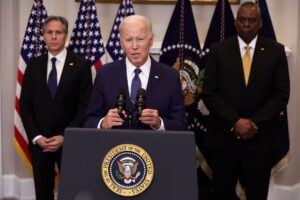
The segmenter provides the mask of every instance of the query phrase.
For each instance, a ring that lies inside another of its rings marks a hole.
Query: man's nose
[[[249,26],[250,22],[249,24],[249,19],[245,19],[244,24],[244,26]]]
[[[55,32],[54,31],[51,35],[52,38],[56,38],[57,37],[57,33]]]
[[[133,48],[137,48],[138,46],[137,40],[134,39],[132,45]]]

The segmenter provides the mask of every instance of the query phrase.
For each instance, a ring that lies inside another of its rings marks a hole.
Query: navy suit
[[[240,176],[245,179],[247,199],[265,199],[267,194],[270,175],[272,153],[276,147],[276,142],[278,138],[280,112],[285,109],[288,102],[290,89],[287,59],[285,53],[283,45],[270,40],[261,36],[258,36],[256,45],[253,56],[251,70],[248,85],[245,84],[242,62],[237,35],[212,46],[208,57],[204,82],[204,101],[210,112],[208,131],[205,138],[206,145],[212,149],[214,157],[212,165],[214,172],[214,177],[215,183],[222,186],[222,190],[217,198],[228,199],[226,195],[235,185],[237,177]],[[231,130],[239,118],[247,118],[253,121],[258,128],[258,133],[252,138],[248,140],[238,139]],[[224,180],[229,177],[235,177],[230,180]]]
[[[157,62],[151,59],[151,67],[146,93],[146,108],[157,109],[160,117],[162,118],[166,130],[187,130],[187,120],[185,116],[185,111],[179,76],[178,72],[169,66]],[[85,123],[85,127],[91,127],[96,128],[101,118],[105,117],[109,109],[115,108],[118,92],[122,89],[126,91],[126,106],[128,110],[132,105],[130,99],[127,81],[125,60],[122,60],[107,64],[98,70],[93,89],[89,105],[87,111],[87,117]],[[152,129],[147,125],[143,124],[136,128],[148,129]],[[122,127],[115,127],[118,128],[128,128],[125,123]]]
[[[20,112],[22,120],[27,136],[29,143],[29,149],[31,153],[36,193],[37,199],[42,199],[44,200],[53,199],[54,179],[54,165],[56,161],[60,168],[61,152],[61,147],[57,152],[49,153],[45,153],[39,145],[32,144],[32,140],[38,135],[42,135],[48,138],[57,135],[63,135],[65,127],[81,127],[83,124],[85,110],[88,103],[92,87],[92,82],[90,66],[90,62],[70,52],[67,52],[66,58],[59,84],[54,98],[51,97],[47,83],[47,68],[48,54],[30,60],[24,75],[22,89],[20,99]]]

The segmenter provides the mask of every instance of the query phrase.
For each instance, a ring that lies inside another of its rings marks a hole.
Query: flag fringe
[[[288,164],[291,159],[291,155],[289,150],[284,157],[273,167],[271,172],[271,176],[274,177],[280,172],[287,167]]]
[[[23,150],[21,146],[18,142],[16,138],[14,136],[13,140],[13,144],[18,154],[24,162],[26,166],[32,175],[33,175],[32,166],[31,162],[30,161]]]
[[[203,154],[200,150],[198,146],[196,144],[196,154],[197,168],[201,168],[203,172],[207,175],[210,180],[214,179],[213,178],[213,173],[206,160]]]

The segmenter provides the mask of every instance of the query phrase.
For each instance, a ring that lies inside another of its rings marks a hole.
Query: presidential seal
[[[104,158],[102,164],[101,171],[103,180],[107,187],[113,192],[119,195],[128,197],[137,195],[145,191],[150,185],[153,179],[154,173],[154,168],[152,160],[148,153],[142,148],[136,145],[130,144],[123,144],[115,147],[108,152]]]

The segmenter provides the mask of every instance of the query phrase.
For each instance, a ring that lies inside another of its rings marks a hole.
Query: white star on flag
[[[134,13],[133,6],[131,0],[122,0],[113,25],[112,28],[109,39],[106,46],[107,54],[107,62],[115,61],[123,59],[125,55],[124,54],[123,50],[121,48],[119,40],[120,40],[119,26],[122,20],[127,16],[134,15]]]
[[[89,59],[94,67],[92,69],[94,79],[96,70],[103,65],[105,60],[104,54],[105,54],[104,50],[104,46],[101,34],[100,26],[97,17],[95,2],[94,0],[82,0],[79,9],[78,14],[72,34],[69,45],[68,49],[74,52],[83,56],[87,59]]]

